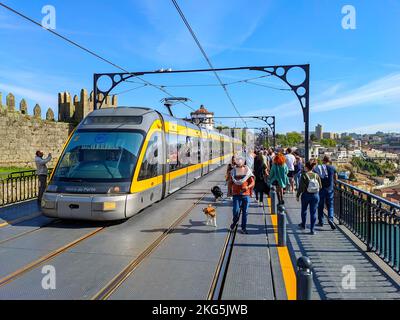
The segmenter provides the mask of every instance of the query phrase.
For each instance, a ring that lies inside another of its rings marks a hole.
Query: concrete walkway
[[[316,235],[310,235],[309,228],[309,214],[307,218],[307,230],[301,230],[297,225],[301,222],[300,211],[300,202],[296,201],[294,194],[287,194],[285,198],[285,205],[287,212],[288,223],[287,227],[288,233],[288,245],[293,263],[301,256],[308,256],[313,263],[314,285],[312,299],[400,299],[400,284],[399,277],[392,272],[383,263],[375,262],[370,255],[363,251],[347,233],[342,225],[333,232],[328,224],[323,227],[316,227]],[[355,274],[355,288],[352,285],[350,274]]]

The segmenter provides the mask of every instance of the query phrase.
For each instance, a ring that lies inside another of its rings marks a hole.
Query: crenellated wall
[[[70,93],[66,92],[58,93],[58,120],[65,122],[78,123],[89,113],[94,110],[93,103],[93,91],[88,95],[87,89],[82,89],[80,92],[80,96],[75,95],[72,97]],[[103,104],[102,108],[117,107],[118,103],[117,96],[113,95],[114,96],[107,96]],[[101,93],[97,98],[102,98]]]
[[[28,114],[28,106],[24,98],[19,102],[19,110],[16,110],[15,96],[11,93],[6,96],[6,104],[4,105],[0,94],[0,167],[9,167],[13,166],[20,167],[34,167],[34,159],[36,150],[42,150],[46,153],[52,153],[54,160],[49,164],[53,167],[62,150],[63,146],[74,126],[73,124],[54,121],[54,113],[52,109],[48,108],[44,119],[42,119],[42,111],[40,106],[36,104],[31,115]]]
[[[28,114],[28,106],[26,100],[22,99],[19,104],[19,109],[16,110],[16,100],[14,95],[10,92],[6,97],[6,103],[3,105],[2,94],[0,91],[0,167],[35,167],[34,160],[36,150],[42,150],[46,156],[49,152],[53,154],[53,159],[49,166],[54,166],[70,133],[73,129],[87,114],[93,110],[93,92],[88,96],[87,90],[82,89],[79,98],[75,95],[72,99],[69,92],[58,93],[58,121],[55,121],[54,111],[50,108],[47,109],[44,119],[42,117],[42,109],[37,103],[34,107],[32,116]],[[117,96],[106,97],[105,102],[102,107],[117,107]]]

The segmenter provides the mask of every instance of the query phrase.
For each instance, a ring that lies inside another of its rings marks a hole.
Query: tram
[[[51,176],[49,184],[43,196],[41,205],[44,216],[68,219],[99,220],[119,220],[129,218],[141,210],[175,192],[204,175],[229,162],[233,155],[242,152],[242,140],[200,127],[190,122],[170,116],[149,108],[135,107],[119,107],[94,110],[81,122],[70,136]]]

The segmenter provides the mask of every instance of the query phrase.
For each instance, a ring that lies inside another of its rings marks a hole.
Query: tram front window
[[[138,132],[112,131],[114,132],[96,132],[78,131],[71,139],[66,149],[63,154],[55,173],[53,177],[53,181],[69,181],[73,182],[102,181],[130,181],[137,161],[139,150],[143,140],[143,135]]]

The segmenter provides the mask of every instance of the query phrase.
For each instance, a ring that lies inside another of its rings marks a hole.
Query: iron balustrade
[[[334,189],[334,213],[340,224],[344,225],[364,243],[367,247],[367,251],[373,251],[398,273],[400,273],[400,232],[399,228],[400,220],[400,206],[385,199],[355,187],[342,181],[336,181]]]
[[[0,179],[0,207],[3,206],[23,201],[32,199],[37,198],[39,189],[39,182],[38,177],[35,170],[25,170],[27,171],[12,172],[5,178]],[[48,176],[51,174],[52,169],[49,169]]]

